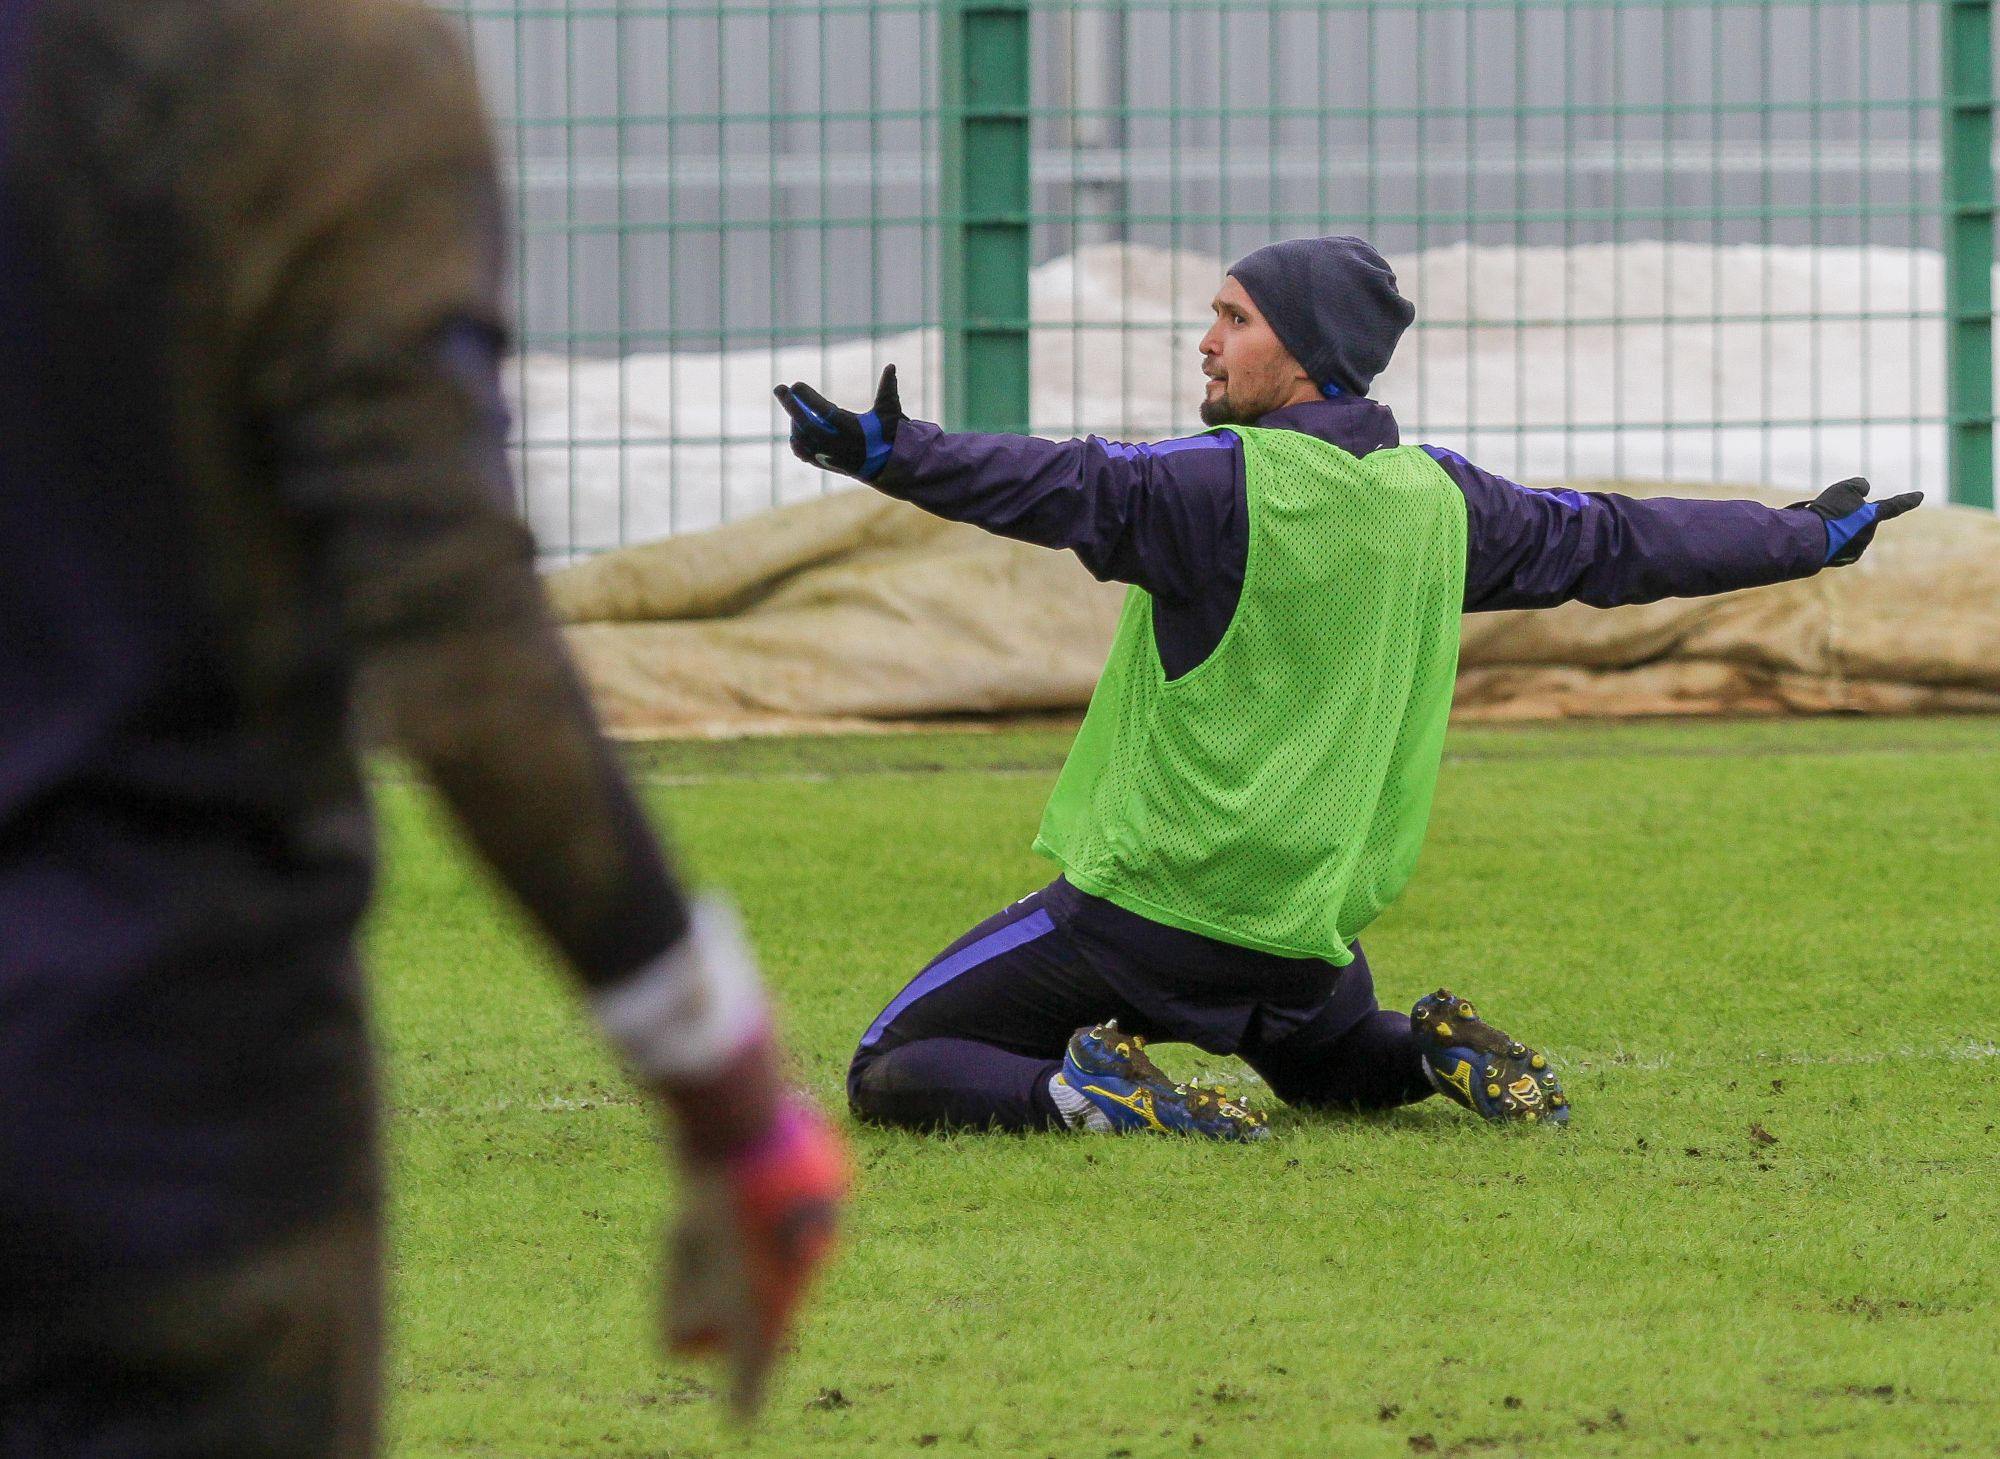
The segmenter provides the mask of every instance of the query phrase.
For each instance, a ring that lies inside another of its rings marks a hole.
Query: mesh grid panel
[[[777,379],[809,378],[841,401],[865,401],[881,364],[897,361],[914,414],[944,414],[947,328],[1018,294],[1028,312],[986,322],[1028,336],[1024,418],[1039,432],[1151,439],[1192,429],[1200,393],[1194,348],[1221,268],[1271,238],[1323,231],[1363,232],[1392,256],[1420,318],[1380,390],[1413,438],[1449,443],[1490,468],[1531,482],[1613,479],[1771,484],[1799,492],[1858,470],[1888,489],[1943,488],[1947,415],[1991,435],[1991,369],[1959,359],[1957,406],[1947,394],[1947,244],[1991,236],[1972,154],[1953,151],[1965,196],[1946,197],[1945,117],[1989,121],[1990,95],[1947,104],[1945,76],[1989,7],[1908,0],[995,0],[981,10],[1022,16],[1024,96],[996,109],[1025,121],[1027,287],[970,274],[964,299],[944,292],[964,236],[948,202],[950,28],[939,0],[437,0],[466,24],[495,114],[515,211],[522,355],[510,373],[524,505],[550,560],[703,526],[846,485],[793,463],[767,389]],[[1953,305],[1970,340],[1991,315],[1961,270]],[[971,175],[962,191],[984,201],[1002,180]]]

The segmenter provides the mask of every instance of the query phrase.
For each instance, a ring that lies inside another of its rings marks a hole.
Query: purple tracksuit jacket
[[[1248,550],[1248,519],[1242,446],[1227,432],[1136,446],[1091,438],[1058,443],[1023,436],[950,433],[914,419],[900,426],[891,456],[871,485],[937,515],[1039,545],[1074,551],[1093,576],[1140,585],[1155,598],[1156,633],[1165,671],[1175,678],[1199,664],[1218,643],[1235,610]],[[1574,599],[1599,607],[1712,594],[1811,576],[1824,564],[1827,528],[1815,513],[1742,501],[1630,498],[1614,494],[1524,488],[1439,447],[1424,446],[1465,494],[1468,520],[1465,612],[1547,607]],[[1259,426],[1302,431],[1359,456],[1401,443],[1392,411],[1371,398],[1345,395],[1279,409],[1258,421]]]

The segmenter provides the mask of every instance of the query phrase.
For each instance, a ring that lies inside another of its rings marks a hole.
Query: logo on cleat
[[[1086,1086],[1087,1092],[1099,1095],[1138,1114],[1150,1128],[1166,1133],[1168,1128],[1156,1117],[1153,1096],[1144,1088],[1136,1089],[1129,1095],[1122,1095],[1094,1084]]]
[[[1541,1090],[1532,1076],[1525,1075],[1507,1086],[1510,1092],[1524,1104],[1531,1106],[1540,1104],[1542,1099]]]
[[[1467,1061],[1460,1059],[1451,1071],[1440,1071],[1439,1077],[1456,1089],[1463,1103],[1468,1107],[1474,1107],[1474,1101],[1471,1089],[1471,1064]]]

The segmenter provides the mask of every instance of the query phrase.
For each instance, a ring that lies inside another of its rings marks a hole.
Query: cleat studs
[[[1447,1037],[1451,1035],[1452,1031],[1452,1026],[1447,1022],[1440,1021],[1435,1027],[1434,1032],[1441,1037]]]
[[[1490,1098],[1496,1098],[1500,1096],[1501,1092],[1501,1087],[1496,1083],[1490,1083],[1486,1085],[1486,1095]]]
[[[1523,1117],[1524,1121],[1530,1123],[1537,1122],[1539,1118],[1538,1112],[1531,1109],[1526,1112]]]
[[[1538,1052],[1531,1057],[1530,1062],[1531,1067],[1537,1069],[1541,1069],[1545,1067],[1547,1063],[1546,1058]]]
[[[1496,1065],[1488,1064],[1482,1071],[1483,1077],[1490,1080],[1497,1077],[1498,1070]]]
[[[1526,1055],[1528,1051],[1525,1045],[1515,1042],[1510,1047],[1509,1052],[1510,1056],[1518,1058]]]
[[[1558,1108],[1566,1107],[1567,1102],[1566,1097],[1559,1093],[1552,1095],[1550,1102],[1553,1107]]]

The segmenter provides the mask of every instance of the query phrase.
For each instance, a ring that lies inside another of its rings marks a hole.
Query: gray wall
[[[1936,243],[1936,4],[1404,4],[1043,6],[1035,18],[1038,258],[1117,237],[1232,257],[1277,235],[1323,229],[1365,230],[1390,252],[1455,241],[1561,243],[1657,237],[1719,242]],[[905,0],[680,4],[555,3],[528,14],[481,1],[443,6],[466,17],[501,138],[522,231],[518,309],[531,347],[605,354],[881,332],[936,318],[936,7]]]

